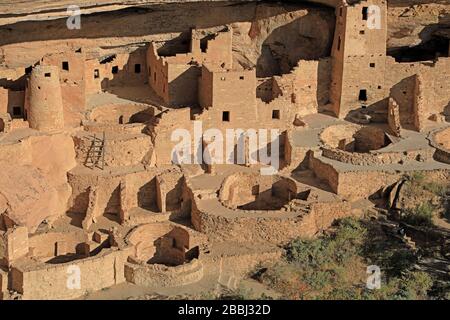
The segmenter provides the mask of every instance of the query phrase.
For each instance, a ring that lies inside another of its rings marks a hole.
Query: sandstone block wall
[[[251,124],[255,125],[255,120],[257,119],[256,96],[256,70],[232,71],[210,68],[207,66],[202,66],[202,76],[200,80],[200,100],[202,104],[203,111],[199,118],[205,122],[205,126],[215,128],[242,128],[250,127]]]
[[[0,114],[4,114],[8,113],[12,118],[25,118],[25,90],[16,90],[0,87]]]
[[[64,122],[67,127],[76,127],[80,125],[86,105],[85,65],[86,57],[82,49],[54,54],[50,54],[43,57],[41,65],[46,66],[53,66],[59,69],[62,99],[63,103],[64,117]]]
[[[450,79],[448,73],[444,71],[450,69],[450,58],[441,57],[436,62],[430,62],[398,63],[392,58],[387,58],[386,85],[390,88],[390,96],[395,99],[399,106],[400,120],[402,127],[410,128],[414,126],[417,113],[414,111],[416,99],[417,85],[416,74],[420,74],[423,83],[421,87],[421,99],[425,107],[420,110],[419,115],[423,120],[427,119],[434,114],[448,114],[448,105],[450,98]]]
[[[332,76],[331,97],[334,113],[340,117],[345,117],[351,110],[360,108],[362,104],[371,105],[379,102],[387,97],[388,92],[385,86],[387,25],[387,8],[385,0],[369,0],[346,6],[338,6],[336,10],[337,20],[332,52]],[[368,25],[367,12],[369,5],[377,5],[380,9],[380,28],[373,28]]]
[[[10,265],[16,260],[25,256],[28,254],[29,249],[28,228],[22,226],[14,227],[8,230],[4,236],[5,240],[6,247],[5,256],[8,263]]]
[[[64,128],[64,112],[60,81],[59,71],[58,67],[52,66],[38,66],[34,68],[30,77],[28,88],[29,105],[27,111],[28,119],[31,128],[44,131],[55,130],[59,130]]]
[[[125,271],[127,281],[141,286],[150,287],[174,287],[191,284],[197,282],[202,279],[204,274],[202,261],[201,262],[196,259],[189,263],[173,267],[170,267],[162,265],[140,265],[129,263],[126,264]]]
[[[123,52],[119,49],[117,53],[95,58],[90,57],[85,60],[85,72],[84,76],[86,89],[86,94],[92,94],[99,93],[103,90],[107,90],[113,87],[125,86],[129,87],[143,85],[147,83],[149,78],[147,65],[146,48],[139,48],[129,52]]]
[[[12,278],[12,289],[22,294],[23,299],[33,300],[70,299],[74,299],[82,296],[89,292],[99,291],[101,289],[125,282],[124,266],[129,253],[128,250],[119,250],[109,249],[98,256],[56,265],[45,264],[35,269],[29,269],[25,267],[16,266],[12,269],[10,274]],[[79,267],[81,279],[81,289],[70,289],[67,284],[71,273],[71,266]]]

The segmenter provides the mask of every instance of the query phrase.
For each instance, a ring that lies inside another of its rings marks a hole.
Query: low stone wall
[[[200,281],[203,277],[204,274],[202,261],[195,259],[190,262],[182,265],[171,267],[158,264],[139,264],[131,262],[125,264],[125,276],[127,281],[134,284],[147,287],[173,287],[191,284]]]
[[[124,266],[130,251],[127,247],[125,250],[120,250],[108,249],[96,256],[84,259],[66,263],[53,265],[49,264],[43,264],[35,265],[28,263],[23,266],[14,266],[10,272],[11,281],[13,290],[21,294],[23,299],[27,300],[58,299],[73,299],[78,298],[90,292],[94,292],[111,286],[125,282]],[[69,277],[76,274],[75,267],[79,267],[81,282],[80,289],[75,288],[70,289],[68,285]]]
[[[147,125],[140,123],[125,124],[123,125],[119,124],[107,123],[99,123],[88,121],[83,121],[83,127],[86,132],[97,133],[101,134],[104,132],[107,134],[137,134],[143,132]]]
[[[223,282],[227,283],[231,276],[238,280],[243,278],[256,269],[260,265],[264,263],[265,265],[278,262],[281,258],[284,252],[282,248],[275,246],[271,248],[262,249],[259,246],[258,251],[248,252],[236,252],[233,248],[225,254],[215,255],[207,257],[202,260],[206,270],[210,270],[219,269],[219,277],[218,282],[222,284]],[[247,245],[243,244],[244,248]]]
[[[434,150],[430,149],[393,152],[376,152],[362,153],[350,152],[338,149],[323,147],[322,150],[322,155],[327,158],[345,163],[364,166],[388,164],[402,163],[420,160],[421,161],[430,161],[433,157]]]
[[[401,178],[402,174],[394,172],[374,171],[366,171],[362,172],[359,171],[355,172],[339,172],[339,180],[337,194],[348,199],[355,200],[369,197],[378,191],[385,187],[393,184]]]
[[[55,246],[59,243],[64,244],[64,249],[65,253],[75,253],[77,252],[76,248],[79,244],[88,240],[86,235],[82,233],[71,233],[52,232],[48,233],[45,233],[32,236],[28,239],[30,251],[32,251],[33,257],[41,259],[49,258],[55,256]]]
[[[315,203],[311,204],[309,212],[300,211],[294,212],[279,211],[276,215],[251,214],[241,210],[235,210],[236,214],[242,215],[228,216],[220,215],[215,212],[208,212],[208,204],[202,204],[198,199],[193,205],[191,217],[191,222],[196,230],[206,234],[211,240],[220,241],[239,241],[266,242],[274,244],[282,244],[299,237],[311,237],[321,231],[330,227],[334,220],[344,217],[353,215],[350,203],[346,202],[337,202]]]
[[[336,169],[331,165],[323,162],[311,155],[309,162],[309,167],[314,173],[317,178],[325,182],[329,185],[333,192],[338,193],[339,175]]]
[[[145,161],[149,161],[153,150],[150,136],[143,134],[128,134],[130,135],[114,136],[106,135],[105,162],[105,166],[113,167],[138,165]],[[91,134],[79,135],[73,137],[74,141],[77,161],[80,165],[84,165],[93,142],[94,136]],[[96,139],[102,139],[101,135],[97,134]]]
[[[386,186],[393,184],[401,177],[401,174],[394,171],[368,171],[338,171],[330,164],[325,162],[318,158],[312,157],[311,160],[311,168],[318,178],[326,182],[330,186],[334,193],[347,199],[353,200],[367,198]]]
[[[141,169],[136,171],[112,173],[113,174],[96,174],[93,172],[78,171],[70,171],[68,174],[68,179],[72,189],[72,195],[69,201],[69,211],[77,213],[86,213],[89,203],[89,190],[91,186],[96,186],[98,190],[98,206],[101,212],[114,213],[119,213],[121,208],[120,199],[120,185],[123,180],[127,185],[127,194],[130,194],[128,207],[145,207],[154,205],[156,202],[156,188],[155,177],[162,171],[152,167],[149,171]]]
[[[154,109],[147,105],[135,104],[118,104],[116,105],[106,105],[97,107],[91,111],[89,115],[89,119],[96,122],[101,123],[111,123],[122,124],[139,122],[143,123],[153,118],[154,114]]]
[[[450,137],[450,127],[448,127],[444,129],[439,129],[432,132],[430,134],[428,138],[432,147],[436,148],[435,154],[434,155],[434,159],[437,161],[445,163],[450,164],[450,151],[443,142],[442,140],[448,138],[446,137]],[[450,144],[450,142],[444,141]]]

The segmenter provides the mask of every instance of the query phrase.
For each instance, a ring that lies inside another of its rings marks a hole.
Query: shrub
[[[298,264],[303,267],[309,267],[314,268],[329,262],[331,258],[330,258],[328,242],[326,239],[304,240],[300,239],[296,239],[291,242],[287,245],[286,250],[287,260],[294,263]]]
[[[333,275],[331,271],[327,270],[321,271],[323,270],[320,270],[316,271],[309,272],[304,277],[307,284],[314,290],[319,290],[324,288],[328,286],[332,283],[333,277]]]
[[[360,253],[363,245],[365,241],[365,237],[367,233],[367,229],[362,226],[360,222],[352,218],[348,218],[340,220],[338,229],[334,236],[333,240],[330,244],[330,246],[334,255],[334,258],[337,262],[342,263],[346,261],[355,255]]]
[[[425,176],[423,172],[417,171],[415,171],[406,177],[409,181],[420,183],[425,179]]]
[[[431,288],[433,284],[433,280],[427,273],[423,272],[410,272],[403,276],[399,282],[399,288],[396,295],[396,298],[410,300],[426,299],[427,293]]]
[[[403,249],[405,250],[397,250],[392,252],[386,259],[383,263],[384,267],[389,268],[389,273],[395,276],[399,276],[412,269],[413,265],[417,262],[417,258],[414,253],[409,250]]]
[[[424,184],[424,189],[431,192],[437,196],[443,197],[446,195],[447,191],[447,187],[446,185],[433,182],[429,182],[429,183]]]
[[[333,261],[341,263],[347,260],[359,252],[364,242],[364,238],[366,234],[366,229],[356,220],[352,218],[346,218],[339,221],[336,232],[330,237],[310,240],[298,239],[291,241],[286,247],[286,252],[287,260],[298,264],[304,267],[318,267]]]
[[[425,202],[418,206],[412,210],[410,210],[406,211],[406,215],[405,215],[403,220],[408,223],[412,225],[421,226],[429,226],[433,225],[432,219],[433,217],[433,211],[435,210],[434,206],[430,203],[429,202]]]

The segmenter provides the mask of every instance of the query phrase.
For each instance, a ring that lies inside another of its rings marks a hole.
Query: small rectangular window
[[[65,61],[63,62],[62,63],[62,69],[66,71],[69,71],[69,62]]]
[[[112,74],[117,74],[119,70],[118,66],[113,66],[112,69]]]
[[[222,121],[227,122],[231,121],[230,120],[230,112],[228,111],[224,111],[222,115]]]
[[[135,72],[136,74],[140,74],[141,72],[141,64],[135,64]]]
[[[373,68],[375,68],[375,63],[370,63],[370,67]]]
[[[244,80],[244,76],[240,76],[240,80]]]
[[[341,38],[339,35],[338,40],[337,50],[339,51],[341,46]]]
[[[361,89],[359,93],[359,94],[358,100],[361,101],[366,101],[368,100],[367,95],[367,90],[365,89]]]
[[[45,77],[51,77],[51,73],[45,73]]]
[[[272,119],[280,119],[280,110],[273,110],[272,113]]]
[[[362,35],[366,34],[365,33],[365,30],[360,30],[359,34],[360,33]]]
[[[225,77],[221,77],[221,80],[224,81],[227,79]]]
[[[363,7],[362,10],[362,20],[368,20],[368,7]]]
[[[94,72],[94,78],[97,79],[100,77],[99,70],[100,69],[95,69]]]

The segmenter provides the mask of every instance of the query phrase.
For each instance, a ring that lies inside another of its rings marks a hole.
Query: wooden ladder
[[[88,152],[87,157],[84,165],[90,168],[93,169],[96,167],[102,170],[104,170],[105,164],[105,159],[106,143],[105,132],[103,132],[102,137],[103,138],[98,138],[95,133],[93,137],[92,143]]]

